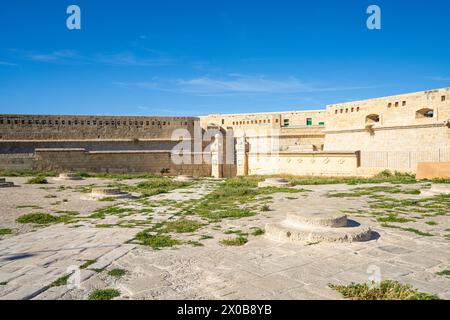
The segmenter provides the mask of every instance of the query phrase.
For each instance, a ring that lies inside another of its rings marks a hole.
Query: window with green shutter
[[[306,120],[306,124],[307,126],[311,126],[312,124],[312,118],[307,118]]]

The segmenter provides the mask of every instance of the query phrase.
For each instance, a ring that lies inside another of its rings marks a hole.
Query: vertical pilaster
[[[248,143],[245,134],[241,137],[237,138],[236,149],[237,171],[237,176],[247,176],[248,174],[248,157],[249,145]]]

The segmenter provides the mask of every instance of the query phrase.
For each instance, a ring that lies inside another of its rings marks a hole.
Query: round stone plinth
[[[0,178],[0,188],[14,187],[12,186],[14,186],[14,183],[12,182],[7,182],[5,178]]]
[[[445,195],[450,194],[450,184],[433,184],[430,189],[421,190],[421,194],[426,196],[430,196]]]
[[[258,183],[258,187],[289,187],[291,186],[289,182],[285,179],[281,178],[267,178],[266,180]]]
[[[333,228],[346,227],[348,223],[346,215],[341,213],[333,213],[311,212],[299,214],[287,214],[287,221],[294,225],[305,225],[303,224],[314,226],[329,227]]]
[[[268,237],[274,240],[286,242],[298,242],[302,243],[307,242],[354,242],[367,241],[371,239],[371,228],[362,226],[354,227],[343,227],[337,228],[321,227],[317,226],[313,227],[309,225],[293,225],[287,221],[283,221],[278,224],[268,224],[265,229],[267,237]]]
[[[176,181],[183,182],[188,182],[197,180],[194,178],[196,177],[185,175],[181,175],[177,176],[174,180]]]
[[[75,173],[60,173],[59,176],[54,180],[82,180],[84,179]]]
[[[349,222],[346,215],[338,212],[331,212],[327,211],[323,212],[311,211],[313,212],[288,213],[285,220],[278,223],[266,224],[266,236],[274,240],[288,242],[343,242],[366,241],[370,240],[371,236],[371,232],[370,228],[361,226],[353,222]]]
[[[130,198],[132,197],[130,193],[124,192],[123,193],[120,189],[114,188],[94,188],[88,197],[83,197],[83,199],[94,200],[96,200],[106,198],[122,199],[123,198]]]

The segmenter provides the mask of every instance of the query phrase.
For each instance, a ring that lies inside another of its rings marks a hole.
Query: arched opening
[[[427,118],[432,118],[434,117],[434,113],[433,109],[427,108],[423,108],[417,111],[416,112],[416,119]]]

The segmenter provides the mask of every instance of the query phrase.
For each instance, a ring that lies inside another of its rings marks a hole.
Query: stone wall
[[[165,140],[124,140],[57,140],[53,141],[47,140],[23,141],[24,140],[10,141],[4,141],[0,140],[0,154],[29,153],[34,153],[35,149],[52,148],[83,148],[89,151],[119,151],[124,150],[133,151],[165,150],[170,150],[179,143],[179,141]]]
[[[243,134],[250,135],[252,131],[256,129],[273,128],[294,128],[299,127],[324,126],[326,121],[326,110],[312,110],[310,111],[299,111],[264,113],[240,114],[219,114],[204,116],[200,117],[200,122],[203,128],[209,125],[220,126],[224,128],[232,128],[238,137]]]
[[[24,171],[31,170],[35,168],[35,161],[34,154],[0,154],[0,170],[13,171]]]
[[[0,114],[0,140],[68,140],[77,139],[81,140],[92,139],[170,139],[175,129],[185,129],[192,134],[194,127],[194,123],[199,119],[195,117],[144,117],[110,116],[58,116],[36,115],[8,115]]]
[[[172,155],[170,151],[143,151],[139,152],[125,151],[94,151],[88,152],[83,149],[36,149],[36,165],[38,170],[75,171],[98,172],[137,172],[160,173],[169,170],[168,175],[178,175],[211,176],[211,165],[206,163],[198,164],[175,164],[172,160]],[[191,163],[194,163],[193,154],[191,154]]]
[[[258,154],[249,153],[248,158],[248,173],[251,175],[266,175],[283,174],[303,176],[315,175],[320,176],[353,176],[357,175],[357,169],[359,165],[359,157],[357,152],[312,152],[308,153],[304,152],[281,152],[277,153]]]
[[[415,93],[333,105],[327,106],[327,119],[325,133],[325,151],[348,150],[375,151],[416,151],[449,146],[450,132],[449,126],[450,114],[450,88]]]
[[[433,162],[424,162],[418,163],[417,172],[417,178],[420,179],[450,179],[450,161],[448,162],[443,162],[439,163]]]
[[[99,172],[140,172],[160,174],[164,172],[170,175],[178,175],[211,176],[211,165],[208,163],[195,163],[194,156],[203,156],[206,160],[211,157],[206,154],[197,155],[192,153],[183,155],[191,160],[178,164],[173,161],[173,154],[169,151],[87,151],[84,149],[81,148],[77,149],[36,149],[35,155],[0,155],[0,170],[14,170],[18,171],[31,170],[72,171]]]

